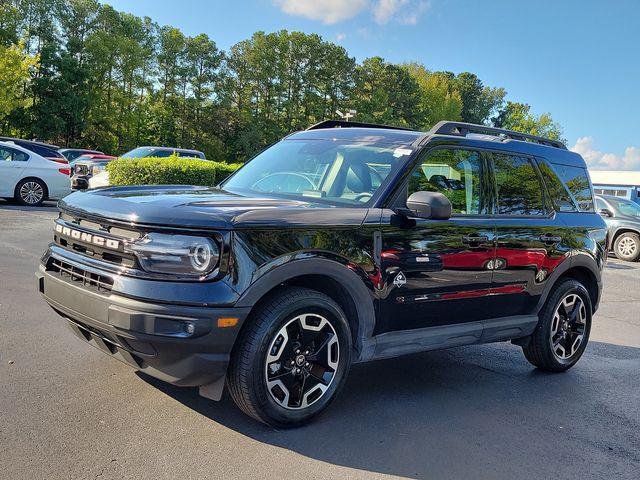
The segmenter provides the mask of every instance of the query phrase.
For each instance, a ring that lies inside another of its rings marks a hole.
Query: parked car
[[[69,164],[68,159],[65,157],[58,151],[59,147],[55,145],[34,141],[8,137],[0,137],[0,141],[12,143],[35,153],[41,157],[62,164]]]
[[[576,364],[585,350],[602,291],[601,272],[607,256],[607,230],[604,220],[595,212],[593,195],[584,159],[560,142],[506,130],[454,122],[442,122],[425,132],[351,122],[328,121],[289,136],[257,155],[218,187],[144,186],[114,187],[72,194],[58,203],[61,213],[54,226],[54,241],[42,257],[37,275],[40,292],[80,339],[150,375],[179,386],[198,386],[202,396],[219,400],[225,385],[239,408],[258,421],[284,427],[302,424],[322,412],[339,393],[352,364],[422,351],[471,344],[508,341],[523,348],[525,359],[541,370],[561,373]]]
[[[632,201],[618,197],[605,195],[596,196],[596,204],[598,212],[602,215],[608,228],[611,248],[618,259],[634,262],[640,258],[640,205]]]
[[[110,186],[110,180],[108,171],[104,170],[104,171],[98,173],[89,178],[88,183],[88,188],[90,189],[107,187]]]
[[[160,158],[163,157],[168,157],[175,154],[181,157],[198,158],[205,160],[206,158],[203,152],[196,150],[186,149],[171,147],[149,146],[141,146],[143,147],[138,147],[122,155],[121,158],[133,158],[156,157]]]
[[[24,205],[33,206],[41,205],[44,200],[51,199],[59,199],[70,192],[69,182],[70,166],[56,163],[14,143],[0,141],[0,197],[11,198]]]
[[[72,167],[71,188],[74,190],[83,190],[89,188],[89,180],[95,175],[104,171],[108,163],[116,158],[112,156],[95,154],[87,154],[79,157],[74,161],[72,163]]]
[[[94,150],[83,149],[71,148],[63,148],[58,150],[64,157],[68,159],[70,163],[79,157],[84,156],[88,154],[99,154],[104,155],[104,153],[100,151]]]
[[[206,160],[204,153],[196,150],[181,149],[170,147],[164,147],[146,146],[144,147],[139,147],[123,154],[121,158],[143,158],[147,157],[156,158],[163,158],[176,154],[181,157],[196,158]],[[82,188],[97,188],[110,186],[109,175],[107,171],[101,172],[95,172],[92,177],[87,178],[87,186]]]

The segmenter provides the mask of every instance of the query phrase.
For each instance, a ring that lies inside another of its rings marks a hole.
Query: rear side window
[[[579,210],[585,212],[594,212],[594,205],[593,196],[587,172],[585,168],[560,165],[554,165],[554,168],[563,182],[576,200]]]
[[[66,159],[63,155],[56,151],[48,148],[32,144],[24,145],[24,147],[43,157],[48,158],[55,158]]]
[[[174,152],[171,150],[158,150],[153,152],[150,156],[158,158],[164,158],[172,156]]]
[[[497,213],[501,215],[545,215],[545,210],[543,200],[543,191],[539,176],[531,159],[519,156],[494,153],[493,158],[494,169],[497,191]]]
[[[194,152],[177,151],[177,153],[179,157],[192,158],[202,158],[200,155]]]

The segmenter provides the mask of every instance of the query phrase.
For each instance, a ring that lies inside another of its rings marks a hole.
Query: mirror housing
[[[612,217],[614,216],[612,211],[606,208],[605,208],[603,209],[602,209],[598,212],[601,216],[608,217]]]
[[[419,191],[410,195],[407,200],[407,206],[410,216],[427,219],[445,220],[450,218],[452,213],[452,207],[451,203],[447,197],[441,193],[437,192]]]

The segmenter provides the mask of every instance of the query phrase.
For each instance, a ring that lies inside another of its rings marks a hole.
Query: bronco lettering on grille
[[[120,249],[120,241],[84,232],[67,227],[57,223],[55,227],[56,232],[62,235],[76,239],[86,243],[92,244],[98,246],[116,250]]]

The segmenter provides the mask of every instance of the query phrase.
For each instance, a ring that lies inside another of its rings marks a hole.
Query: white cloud
[[[589,168],[604,170],[636,170],[640,169],[640,148],[632,146],[626,147],[624,155],[620,156],[613,153],[606,153],[595,149],[593,145],[594,141],[593,137],[579,137],[575,145],[569,149],[580,154],[585,160]]]
[[[336,35],[336,41],[341,42],[346,39],[347,35],[346,33],[341,32]]]
[[[429,2],[425,0],[426,1],[420,1],[416,7],[406,14],[402,15],[398,18],[398,22],[405,25],[416,25],[419,19],[426,11],[429,7]]]
[[[275,0],[275,4],[285,13],[296,16],[301,16],[313,20],[319,20],[326,24],[334,24],[354,17],[369,5],[369,0]]]
[[[287,14],[320,21],[326,24],[334,24],[351,19],[366,10],[370,11],[374,21],[381,26],[393,22],[404,25],[416,25],[419,19],[429,6],[429,0],[273,0],[274,4]]]
[[[382,25],[387,23],[395,16],[399,9],[407,4],[409,0],[378,0],[373,7],[373,15],[374,19],[377,23]]]

